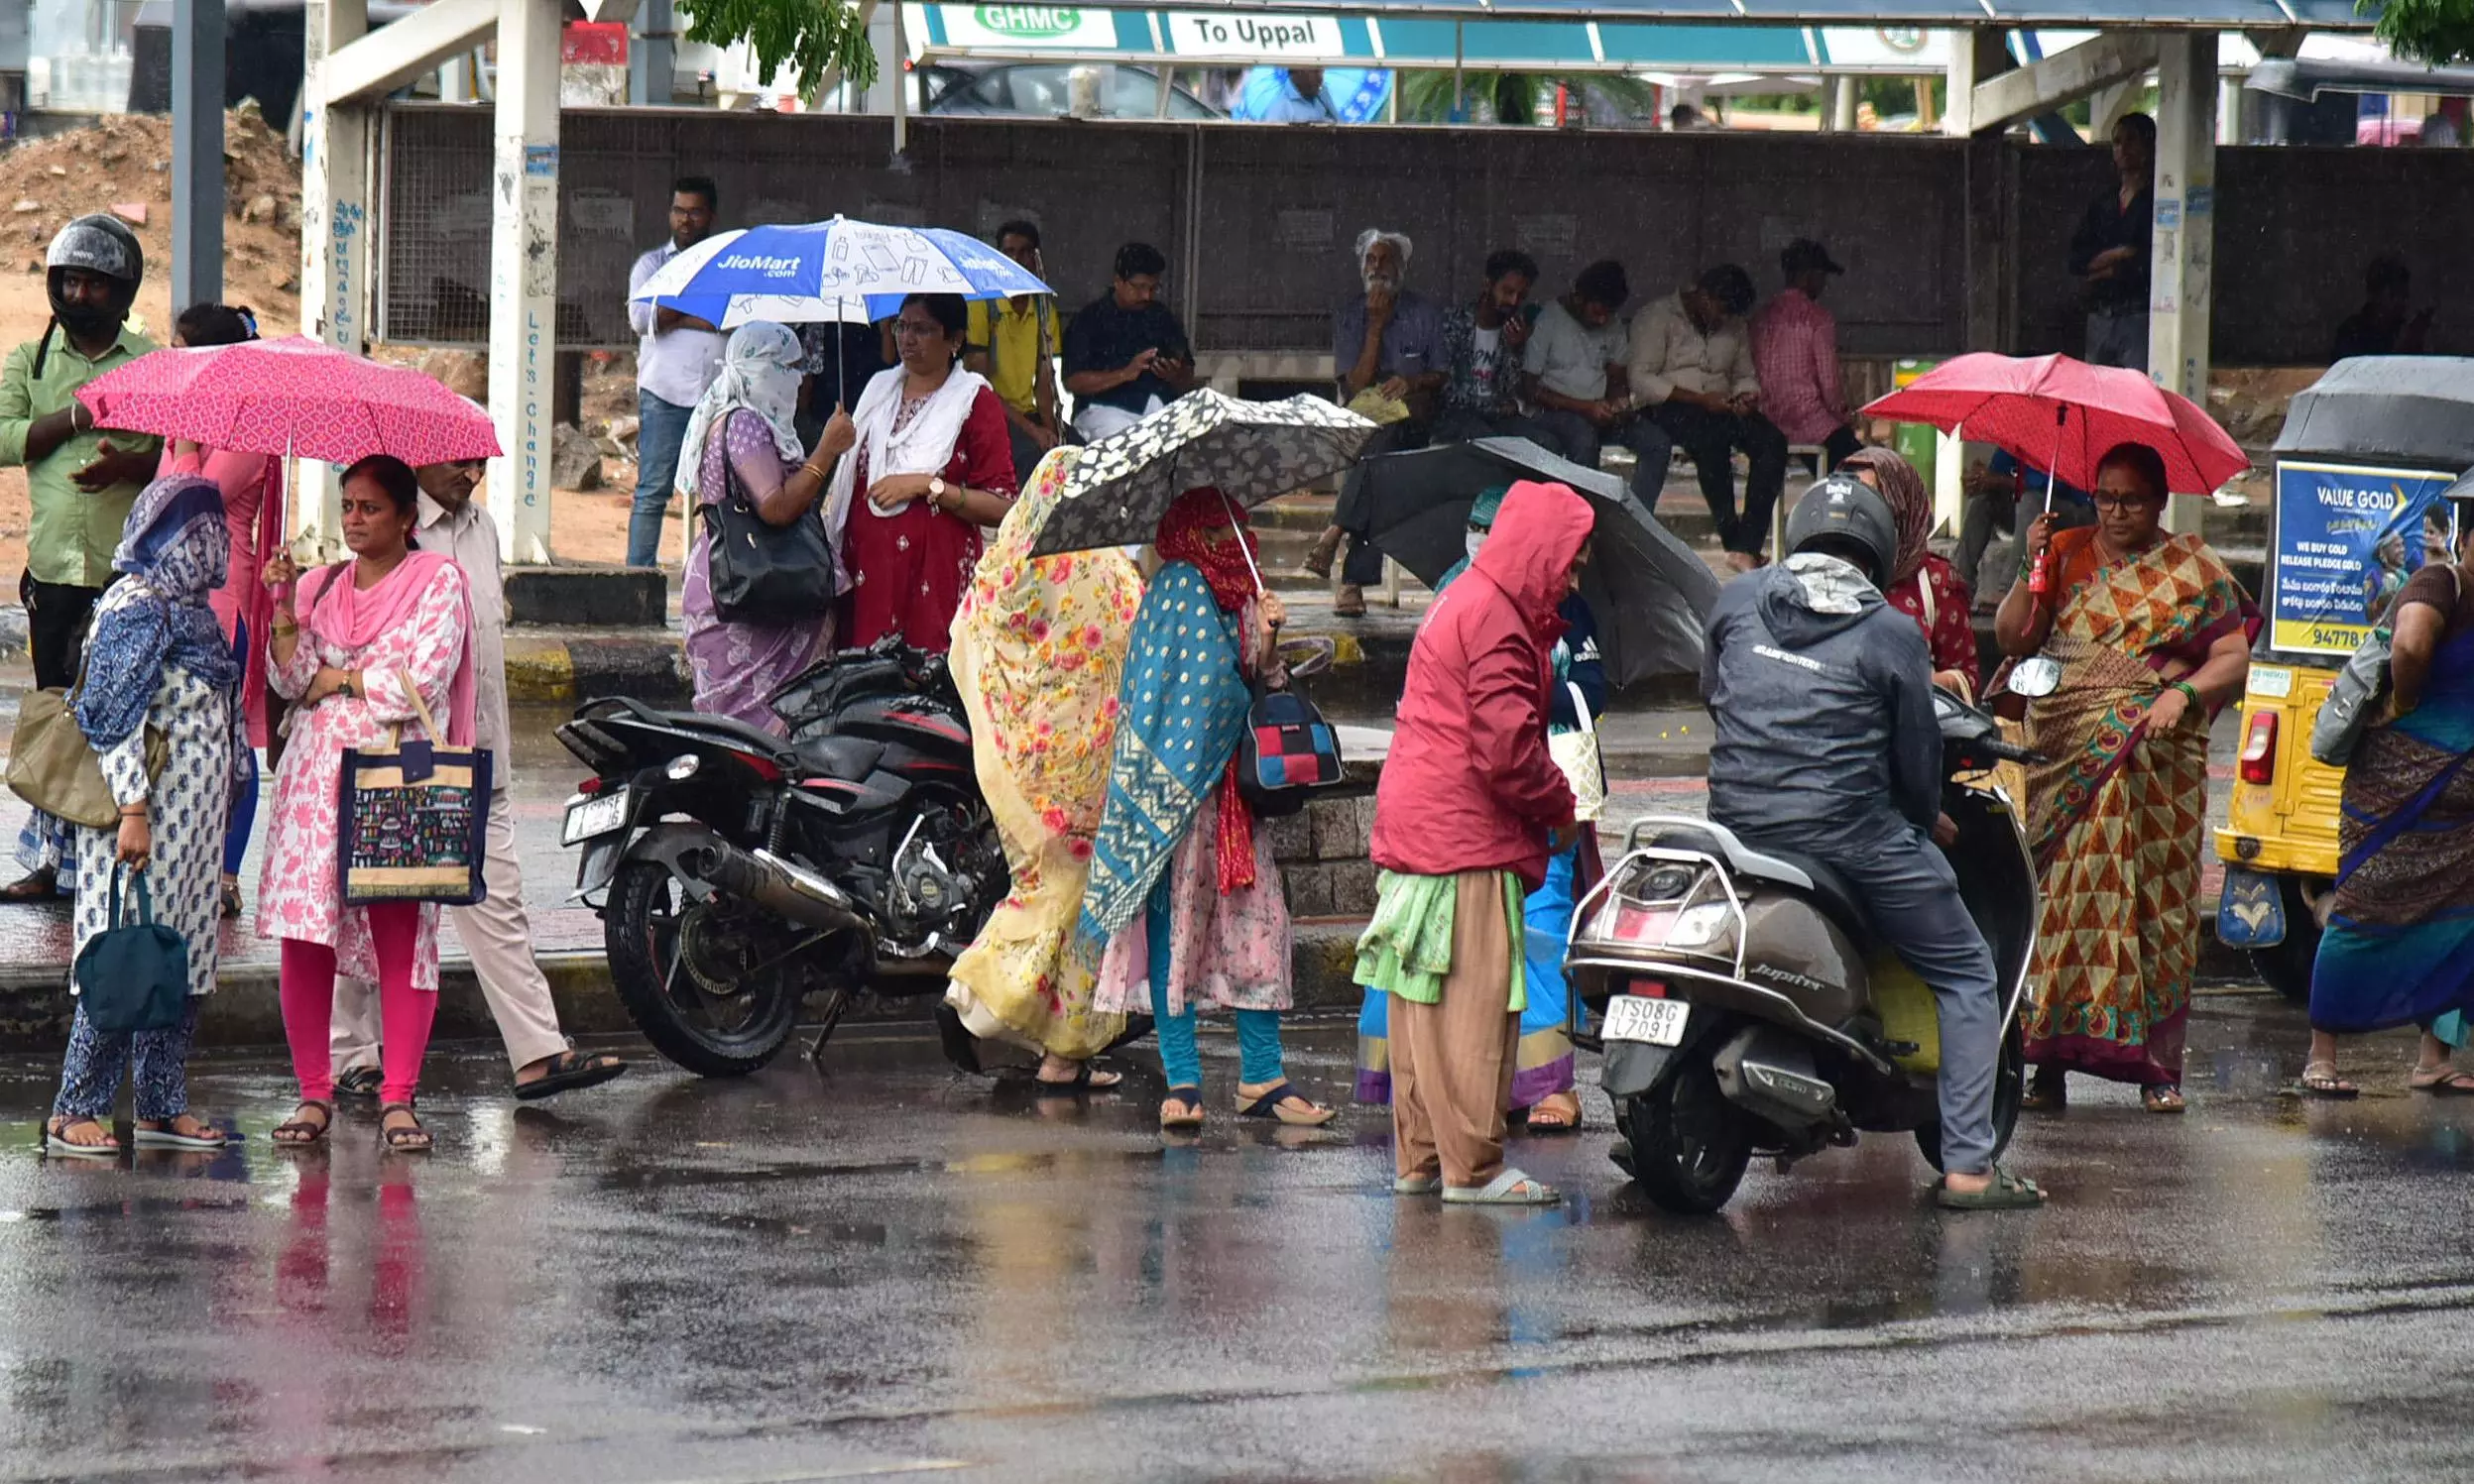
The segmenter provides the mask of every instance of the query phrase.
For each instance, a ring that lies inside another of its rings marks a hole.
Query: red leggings
[[[382,1028],[382,1102],[407,1104],[412,1100],[436,1009],[437,993],[416,988],[412,981],[418,924],[418,903],[393,902],[364,909],[378,965]],[[332,1102],[333,1084],[330,1043],[337,963],[334,951],[326,945],[287,937],[281,944],[280,999],[296,1077],[303,1100]]]

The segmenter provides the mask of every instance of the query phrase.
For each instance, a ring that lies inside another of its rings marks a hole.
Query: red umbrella
[[[382,452],[418,465],[499,456],[502,450],[486,411],[418,370],[385,366],[304,336],[222,346],[158,350],[84,385],[76,394],[94,414],[96,426],[181,438],[215,450],[293,455],[342,464]]]
[[[1979,352],[1957,357],[1862,409],[1869,416],[1931,424],[1944,431],[1991,443],[2080,489],[2093,489],[2097,463],[2109,449],[2123,442],[2145,443],[2163,455],[2171,493],[2208,494],[2251,466],[2238,445],[2199,406],[2129,369],[2096,367],[2060,355],[2025,359]]]

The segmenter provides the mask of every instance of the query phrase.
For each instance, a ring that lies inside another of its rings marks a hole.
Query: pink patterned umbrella
[[[416,465],[500,456],[502,450],[486,411],[421,372],[383,365],[304,336],[221,346],[158,350],[86,384],[76,393],[102,428],[161,434],[223,451],[287,454],[342,464],[383,452]]]

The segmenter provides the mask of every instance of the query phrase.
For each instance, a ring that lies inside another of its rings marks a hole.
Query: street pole
[[[502,557],[510,563],[544,564],[550,559],[554,363],[556,346],[557,223],[561,11],[559,0],[501,0],[498,21],[489,341],[489,410],[504,452],[489,464],[488,489],[501,531]]]
[[[301,92],[302,195],[300,329],[303,334],[357,355],[366,351],[372,277],[368,234],[370,186],[369,153],[373,111],[362,104],[326,102],[325,57],[367,34],[367,0],[313,0],[304,7],[304,74]],[[308,538],[322,558],[341,548],[340,498],[334,465],[302,458],[289,487],[289,537]]]
[[[2211,355],[2211,313],[2217,102],[2217,52],[2213,33],[2172,33],[2160,40],[2148,367],[2152,381],[2206,407]],[[2176,532],[2198,528],[2199,505],[2193,498],[2179,497],[2169,506],[2167,525]]]
[[[223,163],[226,25],[224,0],[176,0],[173,34],[173,222],[171,302],[175,314],[193,304],[220,301],[222,294],[223,237],[225,182]],[[171,327],[165,325],[158,333],[168,341]]]

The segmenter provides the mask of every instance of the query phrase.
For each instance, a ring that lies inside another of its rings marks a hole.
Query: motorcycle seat
[[[771,758],[778,758],[788,750],[781,737],[729,717],[699,713],[675,713],[670,720],[679,727],[726,740]]]
[[[874,771],[884,750],[884,743],[854,737],[825,735],[806,739],[795,743],[792,750],[796,762],[809,774],[848,781],[864,780]]]
[[[1753,848],[1722,827],[1713,825],[1666,828],[1644,842],[1656,848],[1700,852],[1724,861],[1735,874],[1806,893],[1826,916],[1859,942],[1869,942],[1874,933],[1861,898],[1838,868],[1816,856],[1775,847]]]

